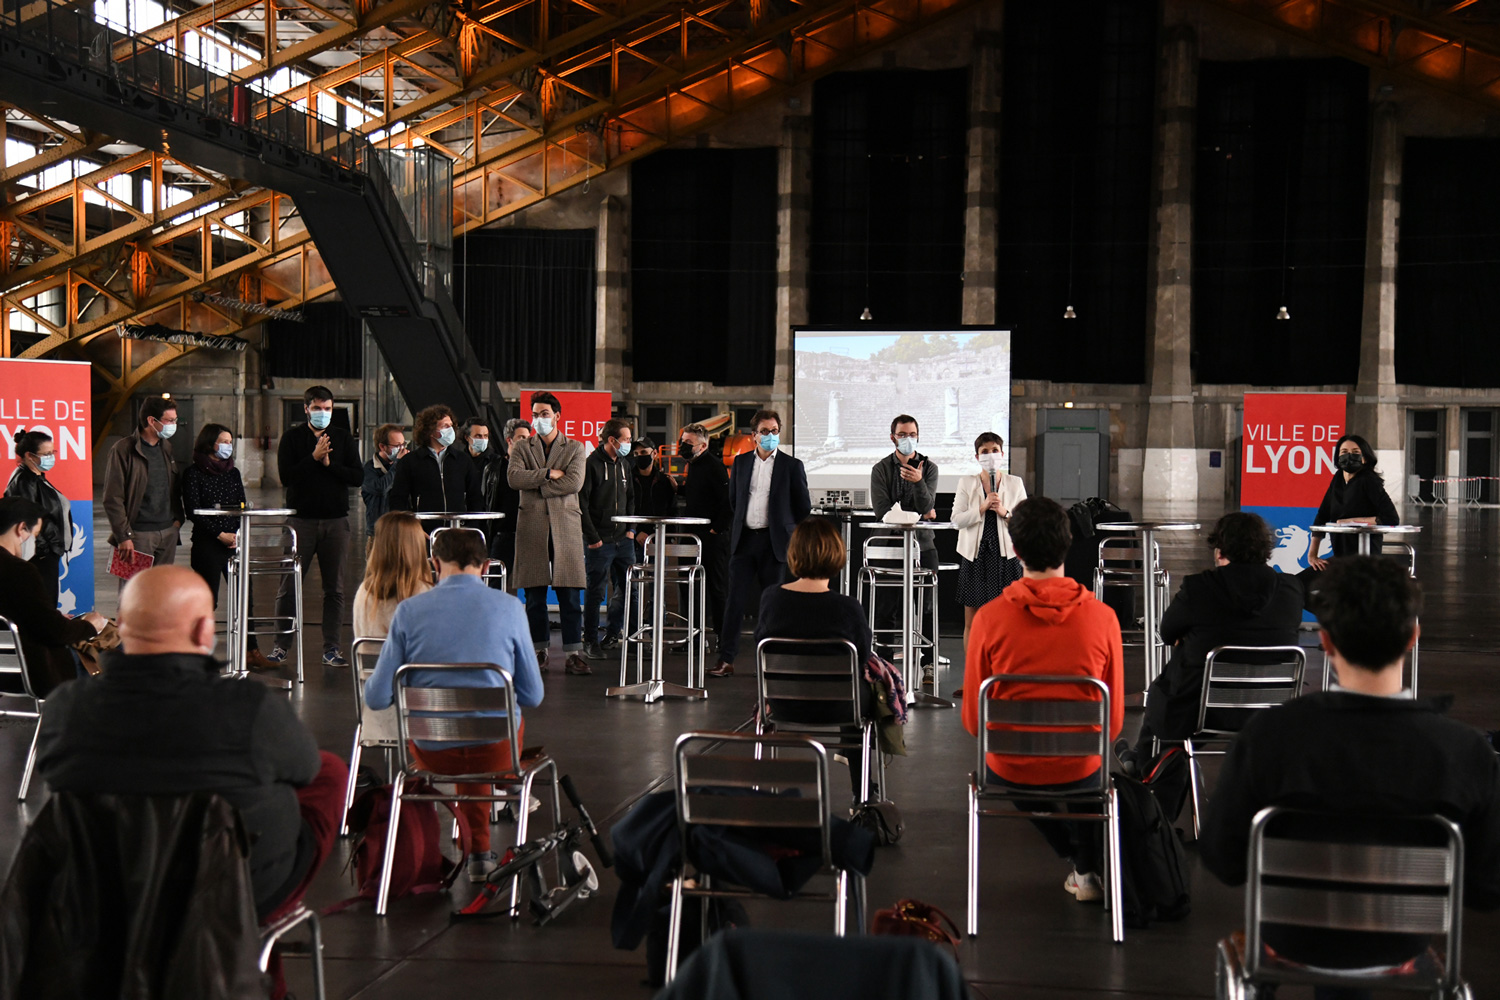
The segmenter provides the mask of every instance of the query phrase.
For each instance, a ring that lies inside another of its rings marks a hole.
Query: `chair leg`
[[[672,882],[669,915],[667,958],[664,978],[666,983],[671,983],[676,975],[679,960],[684,874],[680,871]]]
[[[620,669],[619,686],[626,686],[628,651],[631,644],[629,637],[633,634],[631,623],[632,603],[631,594],[633,587],[630,578],[632,574],[628,572],[626,582],[624,586],[624,626],[622,630],[623,639],[620,643]]]
[[[845,937],[848,911],[849,881],[849,873],[845,870],[840,868],[838,878],[837,893],[835,911],[835,934],[840,937]]]
[[[971,781],[968,791],[968,812],[967,931],[969,938],[977,937],[978,921],[978,902],[979,880],[978,874],[979,828],[978,802],[975,787]]]
[[[375,908],[376,915],[382,916],[386,914],[399,825],[399,818],[405,781],[405,771],[398,772],[392,786],[387,835],[382,867]]]
[[[36,721],[36,726],[23,769],[23,774],[18,797],[18,801],[24,802],[27,797],[36,762],[41,721],[41,706],[38,702],[38,717]]]
[[[1201,820],[1201,803],[1200,790],[1201,774],[1198,760],[1194,752],[1193,740],[1189,739],[1184,744],[1189,763],[1190,786],[1193,826],[1195,840],[1199,836]]]
[[[304,596],[303,589],[304,573],[299,566],[294,567],[294,590],[295,598],[294,619],[293,624],[295,628],[297,645],[296,656],[296,681],[298,685],[303,685],[305,677],[304,612]]]
[[[871,801],[871,760],[873,724],[867,722],[862,728],[862,743],[859,764],[861,770],[860,777],[860,804]]]
[[[308,919],[311,954],[313,986],[315,1000],[326,1000],[327,996],[326,989],[322,935],[320,918],[316,911],[310,911],[311,915]]]
[[[1107,898],[1110,910],[1112,938],[1115,943],[1124,943],[1122,863],[1119,820],[1120,816],[1117,790],[1112,787],[1107,805],[1106,836]]]
[[[353,738],[343,807],[340,824],[339,836],[347,836],[349,832],[348,823],[348,817],[355,794],[358,770],[362,755],[362,723],[357,723]]]

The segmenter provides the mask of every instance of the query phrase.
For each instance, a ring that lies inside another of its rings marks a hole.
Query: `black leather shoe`
[[[584,657],[575,652],[570,654],[565,663],[565,673],[571,675],[587,675],[592,674],[592,669]]]

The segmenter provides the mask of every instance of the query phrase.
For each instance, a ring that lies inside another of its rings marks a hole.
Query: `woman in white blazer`
[[[1020,478],[1001,471],[1003,459],[1003,441],[997,433],[984,432],[975,441],[976,458],[981,466],[981,473],[963,477],[959,483],[950,521],[959,526],[957,548],[961,565],[958,596],[965,609],[965,642],[976,611],[1022,575],[1006,525],[1011,510],[1028,495]]]

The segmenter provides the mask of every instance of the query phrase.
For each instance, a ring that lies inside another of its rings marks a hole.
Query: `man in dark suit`
[[[730,485],[731,521],[729,579],[717,665],[707,672],[716,677],[732,676],[747,597],[785,580],[786,549],[795,526],[811,512],[811,502],[803,463],[779,450],[780,417],[774,410],[760,410],[752,420],[756,450],[735,459]]]

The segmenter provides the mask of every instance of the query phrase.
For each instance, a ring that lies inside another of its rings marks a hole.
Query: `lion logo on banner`
[[[1277,544],[1271,555],[1270,565],[1279,572],[1294,575],[1307,568],[1305,558],[1310,540],[1310,532],[1305,528],[1297,524],[1275,528]]]

